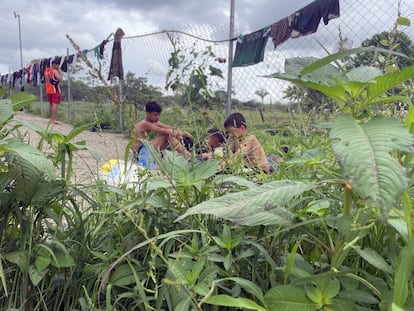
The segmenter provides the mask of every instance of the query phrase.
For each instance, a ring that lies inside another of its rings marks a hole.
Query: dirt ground
[[[72,142],[86,141],[86,146],[94,150],[94,152],[84,151],[77,151],[74,157],[74,182],[87,183],[93,180],[102,165],[110,159],[124,159],[125,149],[130,140],[123,134],[118,134],[86,130],[74,138]],[[45,130],[48,126],[49,120],[45,118],[21,111],[15,113],[15,119],[21,119],[36,125]],[[59,124],[51,125],[48,131],[57,132],[65,135],[74,129],[72,125],[61,122]],[[30,144],[36,146],[39,141],[39,136],[30,130],[27,130],[26,134],[27,140]],[[132,159],[132,152],[129,152],[129,158]]]

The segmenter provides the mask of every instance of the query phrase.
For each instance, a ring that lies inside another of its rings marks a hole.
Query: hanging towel
[[[270,27],[267,27],[252,33],[242,36],[237,39],[236,49],[232,65],[232,67],[252,65],[263,61],[265,48],[269,37],[270,31]]]
[[[118,28],[114,36],[114,42],[112,51],[112,55],[110,64],[110,68],[108,78],[108,80],[112,80],[113,77],[119,77],[119,80],[123,80],[123,72],[122,55],[121,40],[124,35],[125,35],[124,31],[120,28]]]
[[[286,41],[291,37],[292,33],[292,22],[293,16],[289,16],[284,18],[277,22],[271,25],[270,37],[271,37],[275,48]]]

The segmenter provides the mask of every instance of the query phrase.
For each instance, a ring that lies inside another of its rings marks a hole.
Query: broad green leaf
[[[67,268],[75,266],[75,262],[72,256],[66,253],[59,251],[57,252],[55,252],[55,257],[52,257],[52,259],[51,264],[56,267],[61,268]]]
[[[65,141],[65,135],[64,135],[61,133],[53,132],[49,132],[47,136],[53,141],[51,142],[55,142],[59,144],[63,144]]]
[[[405,220],[398,217],[392,217],[388,218],[388,224],[394,228],[403,239],[407,242],[409,241],[409,236],[408,225],[409,225]]]
[[[410,105],[409,108],[408,115],[406,121],[406,125],[408,128],[410,133],[413,134],[414,134],[414,105]]]
[[[394,150],[405,152],[413,152],[414,140],[413,135],[409,134],[406,127],[395,120],[381,117],[375,118],[364,124],[359,124],[349,116],[341,116],[334,124],[330,132],[330,137],[334,139],[333,146],[333,150],[339,162],[343,168],[344,174],[348,179],[348,183],[352,185],[353,189],[366,201],[367,205],[379,207],[385,216],[392,207],[396,200],[408,185],[408,180],[405,168],[400,165],[389,153]]]
[[[192,168],[192,172],[191,176],[194,181],[202,181],[207,179],[211,177],[217,173],[218,167],[218,166],[220,162],[221,161],[213,159],[209,161],[203,161],[197,164]]]
[[[30,265],[29,268],[29,276],[31,281],[34,286],[37,286],[48,272],[49,271],[45,270],[39,272],[34,265]]]
[[[400,252],[397,260],[396,271],[394,275],[394,280],[393,303],[399,307],[403,307],[408,297],[409,280],[411,279],[414,268],[414,239],[411,239],[410,241]]]
[[[375,83],[375,78],[376,78],[382,74],[382,73],[378,68],[374,67],[364,66],[360,66],[362,67],[357,67],[352,69],[346,74],[347,78],[351,81],[363,83]]]
[[[345,92],[344,86],[340,85],[322,85],[322,84],[309,81],[305,81],[298,77],[293,76],[281,73],[277,73],[267,76],[267,77],[280,79],[300,85],[309,88],[316,90],[337,101],[340,103],[347,103],[347,98]]]
[[[89,130],[97,124],[97,122],[92,122],[94,123],[91,123],[76,127],[69,133],[66,136],[66,142],[70,141],[71,140],[77,136],[81,133],[87,130]]]
[[[17,199],[27,204],[31,203],[34,197],[37,192],[39,185],[43,180],[43,173],[23,157],[16,156],[12,164],[9,168],[10,171],[17,172],[12,174],[16,175],[14,186],[14,193]]]
[[[315,200],[309,203],[308,207],[306,210],[306,212],[315,214],[321,217],[322,216],[323,216],[328,212],[331,205],[330,201],[326,199],[321,199],[323,200]]]
[[[254,283],[246,279],[241,278],[237,277],[227,277],[229,278],[219,279],[221,280],[216,280],[216,283],[229,280],[233,281],[238,285],[254,296],[256,298],[263,304],[264,304],[264,296],[260,288]]]
[[[35,262],[35,267],[37,271],[41,272],[43,271],[50,265],[51,261],[50,257],[48,256],[37,256]]]
[[[48,134],[47,130],[43,129],[37,125],[33,123],[17,118],[13,119],[13,120],[17,125],[26,127],[27,128],[33,131],[43,138],[46,138]]]
[[[360,248],[355,248],[355,250],[362,258],[375,267],[380,270],[388,273],[392,273],[393,272],[392,268],[385,260],[385,259],[380,256],[377,252],[370,248],[358,249]]]
[[[368,85],[368,99],[370,100],[374,99],[383,94],[388,90],[400,84],[405,81],[414,77],[414,65],[412,65],[402,69],[401,71],[396,72],[382,75],[376,78],[376,83]]]
[[[271,288],[266,294],[264,298],[266,303],[267,311],[313,311],[318,309],[318,305],[311,301],[306,295],[304,289],[297,287],[286,285],[282,285]]]
[[[201,257],[203,258],[198,258],[200,259],[196,261],[192,268],[192,275],[195,280],[197,280],[201,273],[205,267],[205,257]]]
[[[20,270],[24,273],[27,269],[29,264],[29,253],[26,251],[16,251],[4,255],[3,257],[7,260],[19,266]]]
[[[124,286],[133,284],[137,283],[135,278],[134,273],[131,269],[131,266],[128,264],[124,264],[119,266],[118,266],[112,274],[109,281],[112,285],[119,286]]]
[[[289,58],[285,60],[284,66],[284,70],[286,74],[288,74],[296,76],[302,76],[302,70],[307,67],[319,60],[319,58],[311,57],[304,57],[302,58],[297,57],[293,58]]]
[[[61,194],[67,190],[67,186],[65,180],[53,180],[45,182],[39,182],[36,188],[36,192],[34,194],[32,199],[32,203],[41,206],[45,205],[49,202],[52,202],[61,198]]]
[[[338,296],[339,297],[348,300],[364,304],[378,304],[379,300],[374,296],[366,291],[361,289],[362,288],[356,288],[354,289],[345,289],[340,292]]]
[[[12,140],[8,141],[4,141],[0,142],[0,151],[12,152],[18,154],[20,157],[28,162],[37,169],[45,174],[51,179],[55,179],[55,169],[53,165],[42,152],[35,148],[29,145],[17,140]]]
[[[185,183],[186,185],[187,181],[191,181],[190,171],[191,169],[191,165],[189,161],[183,156],[175,152],[164,150],[164,157],[160,161],[161,163],[160,168],[163,172],[165,174],[174,180],[178,181],[180,183]],[[154,148],[152,148],[152,146],[150,150]]]
[[[233,262],[233,257],[231,252],[229,252],[224,258],[223,264],[225,269],[227,270],[225,271],[229,271]]]
[[[311,284],[306,284],[304,288],[306,295],[310,300],[316,304],[317,304],[318,308],[320,308],[322,307],[324,303],[323,302],[324,300],[322,291],[317,287]]]
[[[382,96],[374,98],[371,98],[366,102],[361,105],[365,105],[364,106],[372,104],[391,103],[399,102],[407,104],[407,105],[411,105],[411,98],[410,98],[406,96],[386,96],[380,97]]]
[[[8,121],[13,118],[13,109],[11,101],[8,99],[6,100],[0,100],[0,123],[1,127]]]
[[[250,181],[243,177],[231,175],[226,175],[222,174],[224,175],[218,175],[213,179],[213,183],[215,184],[219,184],[223,186],[224,186],[229,183],[230,184],[234,184],[241,187],[252,188],[258,187],[256,185],[256,184]]]
[[[216,295],[210,297],[206,299],[205,303],[220,306],[227,307],[240,308],[249,310],[266,311],[268,310],[258,304],[252,300],[245,298],[237,298],[226,295]]]
[[[307,67],[319,59],[311,57],[306,57],[304,58],[299,58],[287,59],[285,62],[285,72],[290,75],[294,75],[304,81],[313,82],[317,83],[321,85],[332,85],[336,84],[336,81],[341,80],[345,78],[341,71],[335,66],[331,64],[328,64],[317,69],[307,74],[302,73],[303,69]]]
[[[334,298],[332,302],[325,310],[344,311],[355,311],[360,310],[356,307],[358,306],[352,301],[341,299]],[[365,309],[360,309],[363,310]]]
[[[313,189],[313,185],[295,181],[276,181],[265,184],[259,187],[225,195],[202,203],[188,209],[182,216],[178,217],[177,222],[190,215],[201,214],[208,214],[229,220],[235,223],[248,226],[263,225],[285,225],[291,222],[293,214],[285,208],[292,200],[295,197],[308,190]]]
[[[335,279],[331,280],[323,291],[323,292],[325,299],[328,298],[333,298],[338,295],[338,294],[340,290],[340,283],[338,279]]]
[[[174,310],[181,311],[187,311],[192,309],[190,309],[191,303],[191,297],[186,297],[186,298],[182,300],[175,306],[174,305]]]
[[[342,50],[336,53],[323,58],[318,60],[302,70],[301,74],[305,75],[314,71],[330,63],[344,58],[353,54],[367,52],[379,52],[396,55],[403,57],[407,57],[406,55],[396,52],[391,51],[387,49],[371,46],[368,47],[360,47],[352,49]]]
[[[171,182],[166,181],[159,179],[155,179],[155,178],[147,185],[146,190],[151,191],[151,190],[166,189],[171,188],[172,186]]]
[[[72,143],[67,143],[67,145],[66,145],[71,151],[88,150],[88,148],[85,141],[78,141],[80,142]]]

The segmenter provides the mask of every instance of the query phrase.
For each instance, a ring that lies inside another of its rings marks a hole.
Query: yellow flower
[[[113,167],[117,166],[118,162],[118,160],[116,159],[112,159],[107,162],[106,162],[102,165],[100,169],[101,169],[101,171],[105,173],[109,173],[112,169]]]

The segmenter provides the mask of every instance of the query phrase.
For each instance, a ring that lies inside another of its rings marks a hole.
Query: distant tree
[[[261,88],[257,90],[256,89],[255,94],[258,95],[261,99],[261,107],[260,105],[259,110],[262,122],[265,122],[263,113],[264,109],[264,99],[266,96],[270,96],[270,94],[265,88]]]
[[[95,102],[97,97],[96,91],[94,87],[89,86],[88,84],[81,80],[75,79],[71,79],[70,84],[71,99],[74,101]],[[64,98],[68,98],[68,82],[67,80],[63,80],[61,84],[62,97]]]
[[[143,109],[147,101],[153,100],[157,101],[161,99],[163,95],[159,88],[151,85],[148,85],[147,78],[142,77],[138,77],[133,73],[128,71],[124,78],[122,82],[122,91],[125,98],[123,103],[134,105],[138,109]]]
[[[284,92],[283,98],[288,99],[293,102],[298,104],[303,112],[308,112],[312,110],[317,110],[317,112],[332,112],[334,109],[334,102],[327,97],[323,94],[315,90],[297,85],[290,85]]]
[[[390,32],[386,31],[376,34],[362,42],[360,46],[364,47],[373,46],[387,49],[391,51],[398,52],[406,55],[411,58],[414,57],[414,47],[410,38],[406,33],[397,30]],[[367,52],[365,53],[361,53],[349,59],[346,65],[350,68],[364,66],[373,66],[385,70],[386,67],[390,65],[394,65],[398,68],[402,68],[410,65],[414,63],[412,59],[407,58],[396,55],[394,55],[383,53],[377,53]]]

